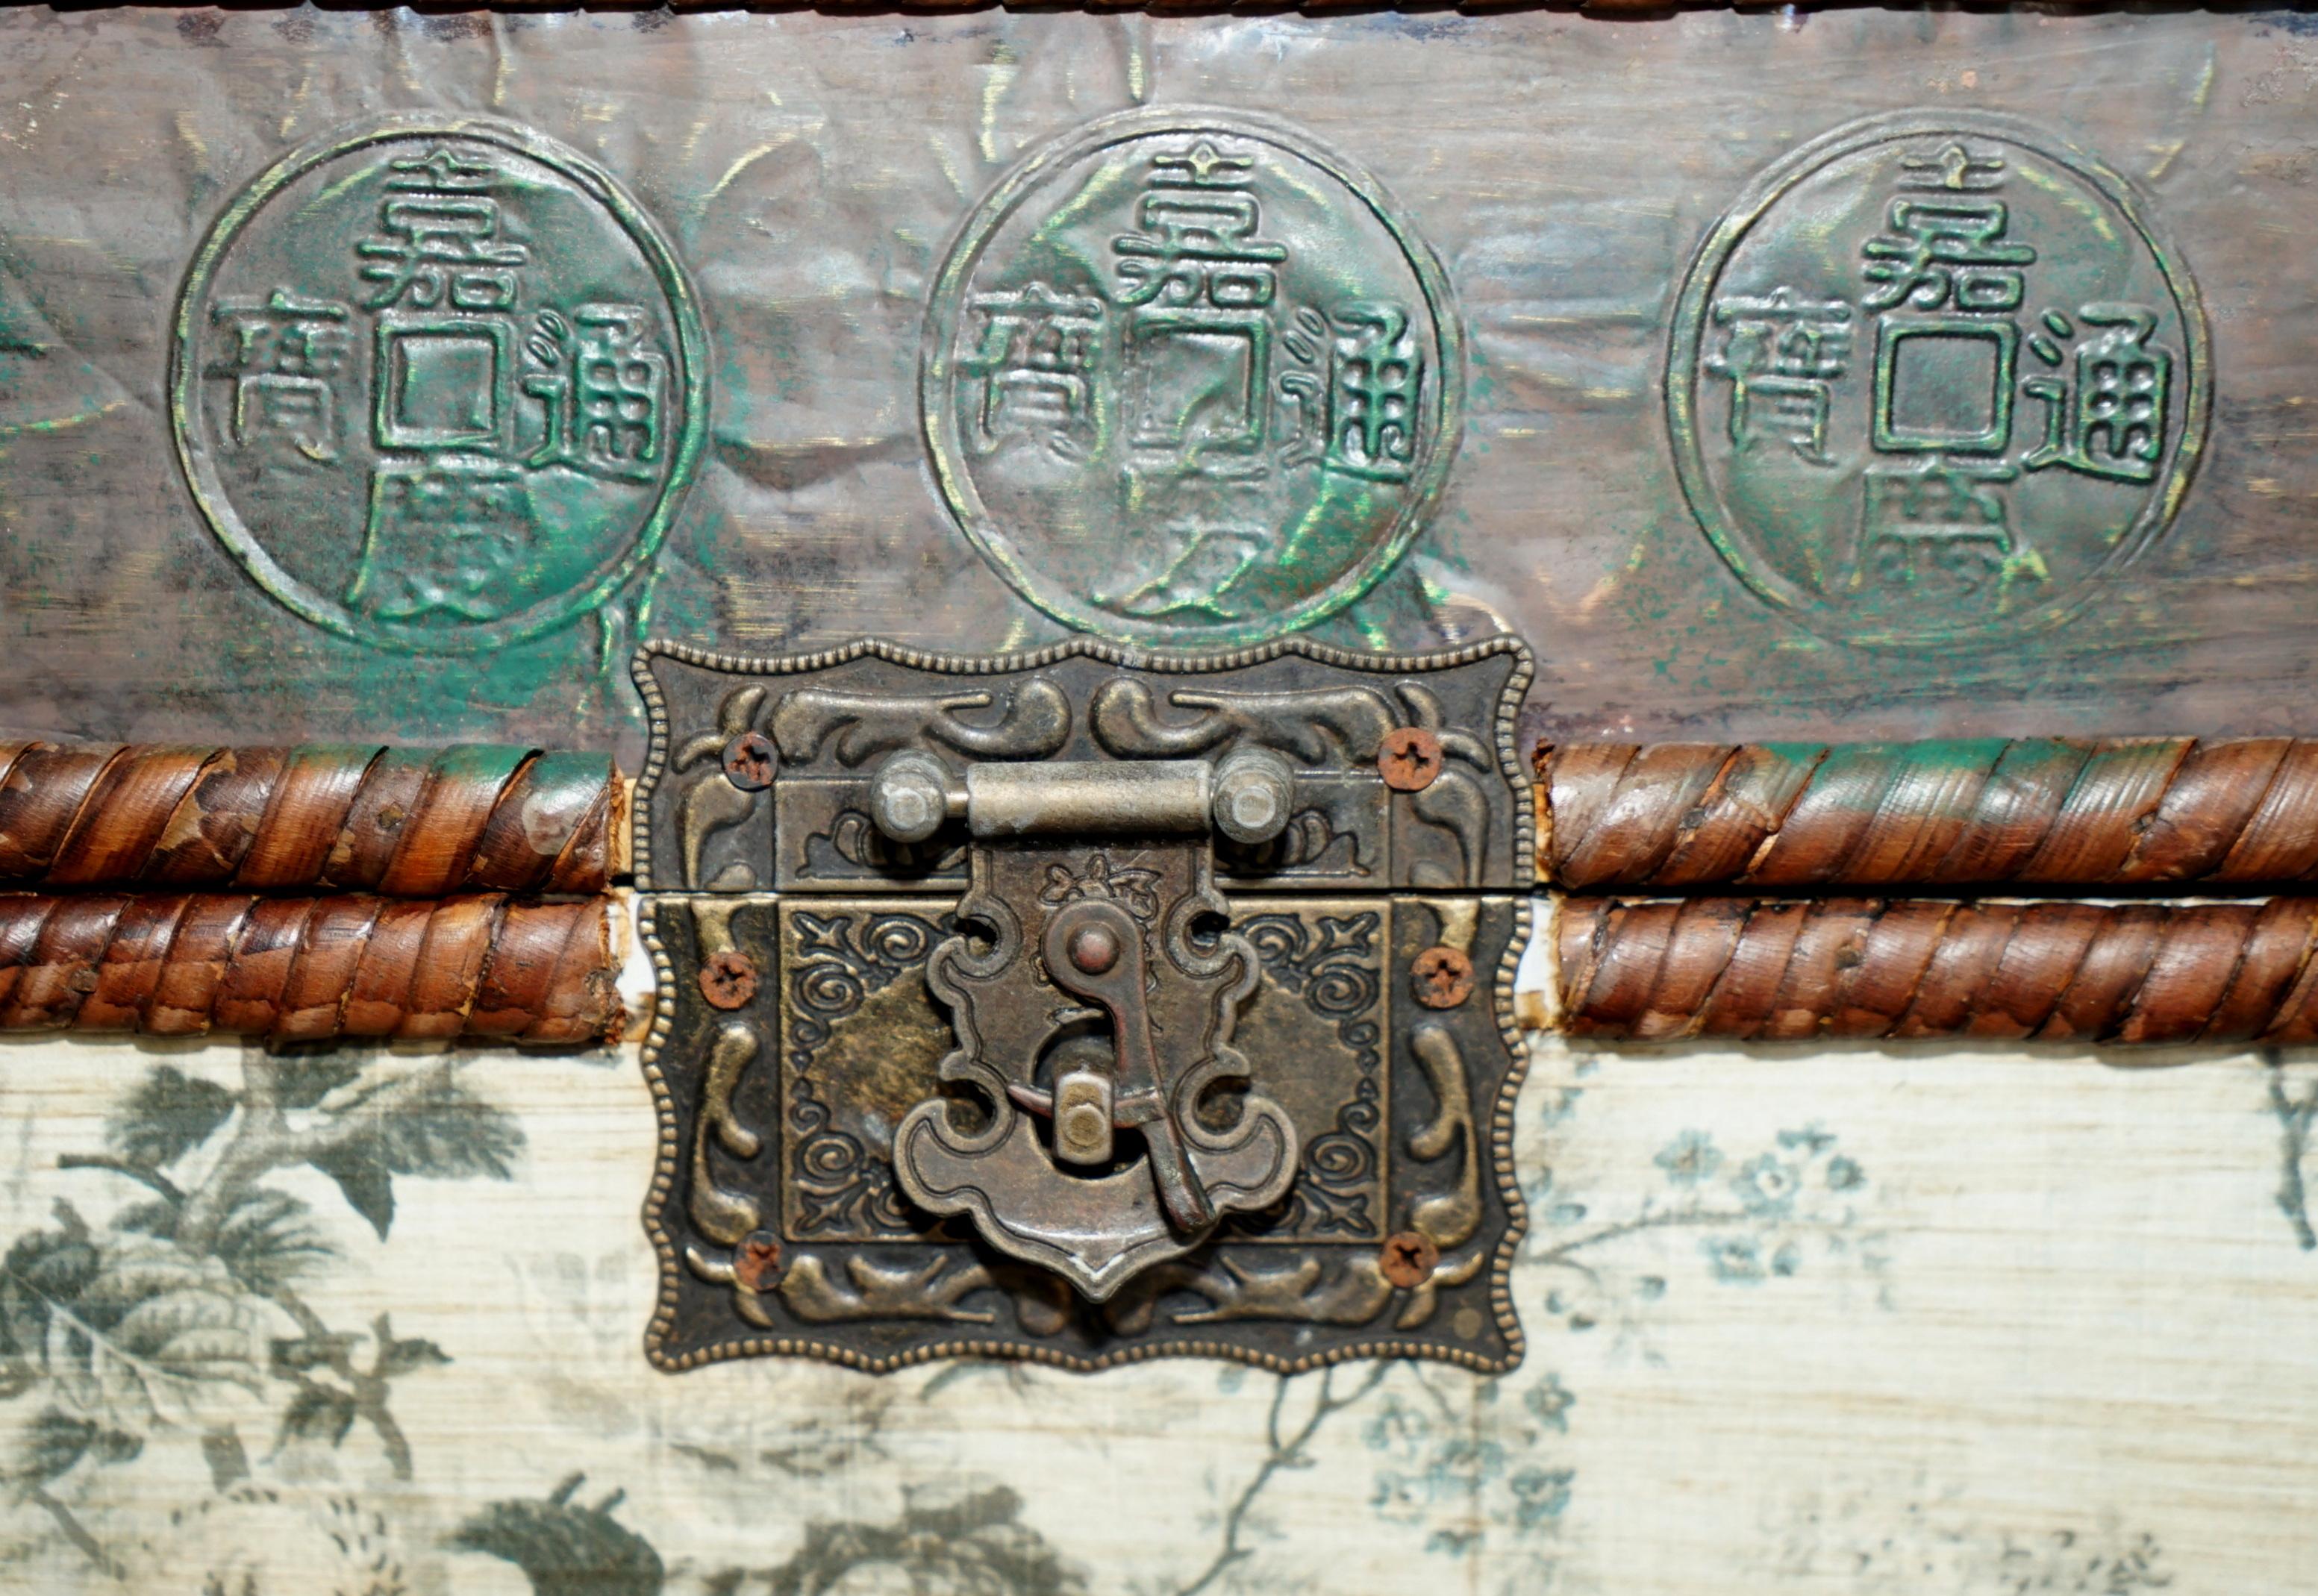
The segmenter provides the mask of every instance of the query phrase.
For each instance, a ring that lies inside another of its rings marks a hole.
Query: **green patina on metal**
[[[237,196],[206,238],[180,294],[171,350],[170,410],[179,459],[202,515],[239,563],[271,596],[310,622],[373,646],[437,655],[499,650],[597,609],[658,551],[704,449],[707,421],[707,346],[693,289],[667,239],[612,177],[572,150],[518,126],[481,119],[393,117],[324,137],[288,155]]]
[[[1669,349],[1667,411],[1685,497],[1716,548],[1753,590],[1821,633],[1847,642],[1923,644],[2058,621],[2091,601],[2101,580],[2140,560],[2174,518],[2199,455],[2212,400],[2206,321],[2189,271],[2124,179],[2057,135],[2011,117],[1936,109],[1877,117],[1835,130],[1764,173],[1703,240],[1682,291]]]
[[[1445,273],[1371,179],[1289,128],[1244,113],[1171,110],[1110,116],[1034,153],[1001,180],[953,242],[934,291],[921,354],[921,414],[934,469],[947,504],[966,534],[1017,590],[1065,623],[1125,641],[1230,645],[1282,634],[1336,613],[1374,587],[1424,527],[1454,460],[1461,426],[1464,349]]]

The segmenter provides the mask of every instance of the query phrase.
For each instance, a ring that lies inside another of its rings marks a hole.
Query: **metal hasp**
[[[879,1370],[940,1355],[1019,1356],[1082,1368],[1167,1353],[1235,1357],[1287,1370],[1352,1357],[1419,1355],[1502,1369],[1521,1354],[1505,1281],[1523,1218],[1508,1145],[1518,1063],[1509,987],[1526,919],[1532,809],[1512,731],[1530,664],[1517,642],[1500,640],[1429,656],[1361,656],[1296,641],[1228,654],[1159,654],[1084,641],[1002,658],[940,658],[868,641],[825,654],[755,660],[648,647],[636,675],[652,714],[652,751],[637,795],[636,871],[661,991],[645,1054],[661,1118],[660,1165],[647,1208],[663,1279],[647,1348],[667,1368],[752,1353],[812,1353]]]
[[[932,756],[908,750],[889,757],[872,781],[871,814],[894,842],[921,842],[912,805],[934,768],[943,768],[941,814],[962,813],[973,885],[957,910],[962,920],[995,932],[984,947],[962,932],[937,947],[927,967],[930,990],[950,1009],[960,1045],[941,1063],[939,1075],[1014,1107],[961,1134],[944,1099],[930,1098],[912,1111],[894,1135],[894,1173],[906,1197],[931,1214],[965,1214],[994,1249],[1055,1271],[1091,1301],[1108,1298],[1135,1272],[1202,1243],[1226,1213],[1259,1210],[1283,1196],[1294,1175],[1297,1132],[1277,1103],[1243,1089],[1229,1129],[1214,1130],[1199,1110],[1209,1092],[1250,1080],[1251,1067],[1230,1045],[1239,1007],[1257,982],[1262,962],[1214,887],[1210,835],[1216,814],[1244,813],[1247,841],[1270,842],[1287,827],[1295,779],[1284,759],[1264,749],[1242,749],[1221,767],[1204,759],[1062,761],[970,766],[959,783]],[[1133,856],[1131,890],[1091,863]],[[1074,1068],[1056,1072],[1055,1050],[1076,1042]],[[1092,843],[1109,847],[1083,867],[1079,856]]]

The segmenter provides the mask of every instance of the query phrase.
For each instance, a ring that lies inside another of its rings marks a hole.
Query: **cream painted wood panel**
[[[4,1239],[0,1589],[231,1596],[1094,1592],[2113,1592],[2298,1593],[2318,1565],[2318,1520],[2306,1511],[2318,1443],[2318,1270],[2301,1191],[2318,1060],[2179,1054],[2157,1063],[1998,1049],[1604,1052],[1541,1040],[1519,1123],[1533,1227],[1514,1281],[1531,1349],[1518,1371],[1494,1380],[1422,1364],[1358,1365],[1284,1381],[1234,1367],[1173,1361],[1090,1376],[957,1363],[877,1378],[812,1364],[759,1361],[665,1376],[640,1356],[654,1270],[637,1215],[651,1163],[652,1113],[633,1050],[582,1057],[337,1052],[310,1056],[54,1040],[0,1045],[0,1236]],[[338,1152],[251,1178],[217,1263],[148,1235],[163,1187],[201,1200],[256,1092],[292,1101],[282,1127]]]

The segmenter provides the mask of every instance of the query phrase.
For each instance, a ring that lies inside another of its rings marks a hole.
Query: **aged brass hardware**
[[[993,1248],[1054,1269],[1089,1298],[1105,1298],[1137,1269],[1196,1247],[1226,1212],[1257,1209],[1281,1197],[1294,1171],[1296,1134],[1275,1103],[1253,1092],[1240,1099],[1241,1133],[1220,1141],[1188,1127],[1195,1087],[1236,1058],[1223,1047],[1235,1003],[1260,962],[1244,937],[1227,937],[1204,956],[1182,946],[1174,959],[1146,958],[1145,928],[1116,902],[1078,900],[1041,916],[1042,892],[1003,904],[1016,925],[1045,920],[1034,954],[1045,981],[1109,1021],[1110,1045],[1080,1049],[1081,1063],[1046,1088],[1007,1080],[1005,1098],[1052,1128],[1052,1160],[1039,1152],[1031,1120],[1016,1119],[1005,1141],[952,1137],[946,1102],[930,1098],[913,1110],[897,1134],[895,1173],[909,1198],[933,1213],[966,1213]],[[1162,905],[1160,936],[1184,931],[1182,910],[1200,908],[1212,893],[1209,829],[1245,844],[1269,842],[1287,826],[1294,775],[1276,754],[1244,748],[1217,764],[1201,759],[1082,761],[970,766],[960,781],[936,757],[908,750],[889,757],[872,782],[871,817],[893,842],[924,843],[947,818],[961,816],[975,845],[974,876],[1038,889],[1042,877],[982,853],[1011,843],[1102,837],[1131,838],[1184,856],[1158,874],[1191,883],[1184,900]],[[997,990],[1033,950],[1020,941],[997,969],[974,959],[962,936],[935,952],[938,966],[967,965],[935,989],[958,1010],[961,1035],[972,1032],[976,992]],[[1146,991],[1187,978],[1214,986],[1209,1025],[1162,1047]],[[1118,1130],[1139,1134],[1149,1167],[1092,1180],[1074,1171],[1110,1165]],[[942,1065],[945,1079],[969,1080],[990,1063],[961,1048]],[[1042,847],[1029,862],[1050,873],[1070,867]]]
[[[1226,1131],[1201,1125],[1200,1097],[1253,1071],[1231,1044],[1238,1007],[1255,983],[1262,961],[1243,934],[1198,927],[1227,912],[1213,884],[1213,815],[1248,811],[1253,841],[1269,841],[1285,828],[1293,778],[1275,755],[1243,749],[1228,774],[1204,759],[1075,761],[973,765],[940,807],[964,810],[972,885],[959,915],[997,931],[986,953],[958,933],[936,949],[927,969],[930,990],[950,1007],[960,1044],[939,1065],[943,1081],[977,1084],[1020,1111],[961,1134],[939,1097],[915,1106],[894,1135],[894,1174],[909,1199],[932,1214],[964,1214],[993,1248],[1056,1272],[1089,1300],[1107,1299],[1136,1271],[1197,1247],[1227,1213],[1259,1210],[1283,1196],[1295,1172],[1297,1133],[1279,1105],[1251,1088]],[[1002,1010],[1043,1009],[1057,1043],[1091,1020],[1106,1033],[1065,1076],[1007,1045],[1020,1032]],[[872,815],[902,814],[912,834],[932,758],[903,753],[885,763],[873,784]],[[1141,1158],[1112,1158],[1116,1131],[1138,1138]],[[1065,1083],[1074,1128],[1068,1152],[1060,1145]]]
[[[1235,1357],[1288,1369],[1361,1355],[1420,1355],[1500,1368],[1520,1355],[1504,1282],[1522,1215],[1509,1154],[1510,1097],[1519,1075],[1509,998],[1532,856],[1526,775],[1514,760],[1512,716],[1529,668],[1519,645],[1503,639],[1434,655],[1370,657],[1296,641],[1220,655],[1157,654],[1085,641],[1001,659],[949,658],[868,642],[822,654],[758,661],[655,646],[637,664],[654,736],[637,799],[636,870],[661,989],[645,1063],[661,1104],[662,1160],[647,1215],[664,1267],[649,1349],[667,1367],[748,1353],[813,1353],[877,1369],[946,1354],[1020,1356],[1081,1367],[1172,1352]],[[750,738],[762,744],[738,772],[724,751]]]

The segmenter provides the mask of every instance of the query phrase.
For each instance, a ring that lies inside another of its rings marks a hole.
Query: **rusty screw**
[[[777,753],[773,742],[762,732],[748,731],[732,738],[722,753],[722,767],[728,779],[738,789],[749,792],[763,791],[772,785],[777,764]]]
[[[1473,970],[1469,955],[1447,946],[1434,946],[1418,954],[1410,964],[1413,995],[1418,1003],[1429,1009],[1444,1009],[1461,1006],[1473,991]]]
[[[759,986],[759,973],[755,963],[746,955],[735,949],[725,949],[712,955],[701,967],[696,978],[703,997],[712,1007],[723,1010],[736,1009],[748,1004],[755,996]]]
[[[1438,737],[1422,728],[1398,728],[1386,734],[1381,742],[1377,758],[1378,769],[1388,786],[1397,791],[1416,793],[1431,785],[1442,770],[1442,754]]]
[[[751,1233],[741,1242],[734,1254],[733,1271],[737,1282],[753,1294],[771,1290],[777,1286],[785,1272],[780,1242],[771,1233],[760,1230]]]
[[[1386,1278],[1397,1288],[1414,1288],[1427,1282],[1439,1264],[1439,1249],[1433,1241],[1421,1233],[1412,1231],[1394,1233],[1387,1238],[1380,1248],[1380,1269]]]

